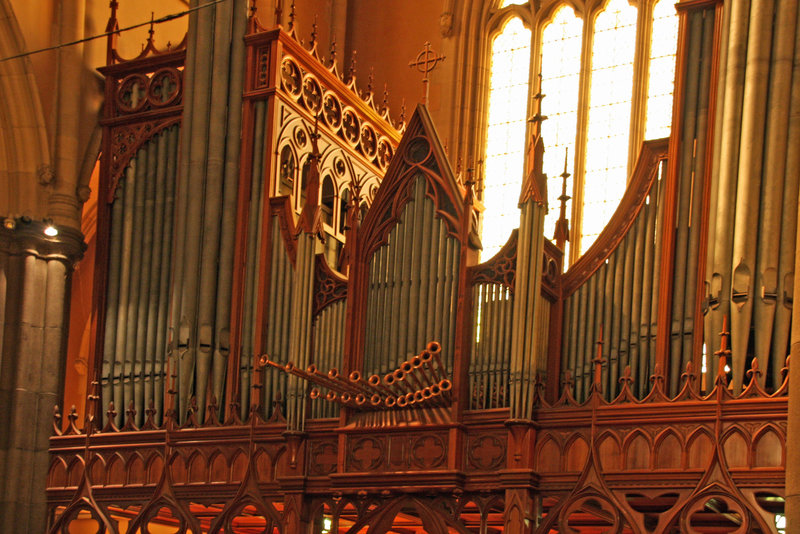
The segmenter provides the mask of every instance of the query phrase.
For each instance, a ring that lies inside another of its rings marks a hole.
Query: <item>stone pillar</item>
[[[41,222],[8,219],[8,226],[0,228],[0,532],[41,532],[45,530],[47,514],[45,488],[49,462],[48,446],[51,433],[53,408],[60,402],[65,359],[70,275],[74,264],[81,257],[84,247],[81,232],[67,227],[61,227],[57,236],[49,237],[44,234],[45,225]]]

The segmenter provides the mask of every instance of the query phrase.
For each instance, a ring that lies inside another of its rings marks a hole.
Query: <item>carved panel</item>
[[[507,447],[507,434],[480,434],[469,437],[467,442],[466,469],[478,471],[492,471],[501,468],[505,462]]]
[[[418,433],[406,434],[399,434],[383,435],[374,437],[352,436],[348,438],[348,448],[347,471],[352,472],[385,471],[407,471],[441,469],[445,467],[448,453],[448,438],[446,433]]]
[[[308,474],[313,475],[324,476],[336,471],[338,460],[338,444],[335,439],[315,441],[309,445],[310,454],[309,452]]]

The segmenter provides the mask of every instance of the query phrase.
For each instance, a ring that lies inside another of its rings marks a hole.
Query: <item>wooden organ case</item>
[[[590,251],[563,275],[561,250],[543,237],[541,140],[535,127],[529,145],[529,170],[520,196],[521,224],[497,256],[478,264],[479,222],[471,176],[454,174],[425,106],[396,126],[369,86],[363,94],[356,88],[354,68],[344,77],[321,61],[312,35],[309,49],[298,43],[293,28],[265,30],[250,16],[239,55],[245,65],[240,94],[242,143],[228,146],[218,186],[211,180],[213,157],[205,161],[206,181],[199,179],[185,150],[186,131],[203,132],[184,88],[199,78],[185,70],[186,45],[159,52],[151,36],[140,58],[121,60],[109,45],[100,223],[95,335],[85,414],[56,412],[48,489],[51,532],[432,532],[664,532],[775,532],[775,514],[782,512],[788,373],[765,375],[754,358],[743,390],[732,390],[723,369],[729,355],[727,332],[721,335],[707,372],[701,374],[702,291],[685,276],[704,253],[703,224],[682,228],[682,210],[698,210],[695,220],[708,220],[708,160],[687,158],[697,145],[713,146],[713,128],[701,128],[715,108],[713,78],[722,4],[688,1],[681,8],[681,31],[673,138],[644,144],[621,206]],[[202,294],[195,315],[182,290],[198,267],[184,257],[205,258],[208,230],[196,239],[201,249],[191,251],[192,196],[207,196],[198,210],[208,210],[216,186],[223,193],[209,219],[223,221],[214,236],[221,266],[209,276],[218,302],[211,322],[203,320]],[[676,305],[677,286],[689,287]],[[205,149],[214,154],[213,132]]]

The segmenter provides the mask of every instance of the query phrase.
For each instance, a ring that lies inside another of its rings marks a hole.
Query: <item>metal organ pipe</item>
[[[125,179],[117,184],[114,201],[111,211],[111,238],[109,254],[109,270],[107,286],[106,315],[106,320],[102,370],[102,395],[105,402],[115,399],[116,383],[116,375],[121,371],[116,369],[116,359],[119,354],[117,350],[117,336],[119,335],[117,327],[120,293],[122,254],[122,242],[123,228]],[[104,413],[103,418],[106,424]]]
[[[754,292],[756,281],[756,251],[758,234],[752,230],[758,227],[759,215],[760,180],[763,160],[764,135],[769,69],[770,48],[773,14],[773,1],[762,0],[751,4],[751,25],[748,37],[744,94],[742,109],[741,146],[739,158],[739,166],[732,264],[733,269],[731,295],[731,320],[732,380],[734,391],[739,391],[744,383],[745,361],[752,319]]]
[[[788,196],[784,177],[789,176],[789,181],[796,181],[796,175],[785,175],[787,140],[790,104],[797,12],[797,2],[776,1],[776,8],[769,77],[769,108],[766,116],[763,173],[761,184],[761,211],[759,216],[757,255],[754,283],[754,331],[755,337],[754,354],[760,358],[767,358],[765,368],[780,372],[780,367],[770,360],[772,340],[782,337],[777,331],[784,328],[788,333],[788,325],[782,328],[775,324],[776,308],[781,307],[779,288],[780,253],[782,248],[795,241],[788,236],[785,242],[771,236],[781,236],[785,217],[797,217],[783,211],[784,205],[782,197]],[[766,373],[759,377],[763,386],[766,378]],[[786,340],[782,352],[786,351]],[[784,360],[779,356],[773,359]]]
[[[215,351],[213,358],[213,371],[214,381],[212,390],[219,403],[223,404],[224,377],[230,352],[230,332],[233,266],[239,172],[239,165],[241,138],[241,112],[227,114],[227,128],[224,169],[219,257],[219,269],[217,282]],[[244,79],[244,70],[236,67],[245,63],[245,50],[244,37],[247,25],[246,8],[246,0],[233,0],[233,13],[228,100],[228,110],[241,110]]]
[[[786,179],[783,201],[783,214],[780,237],[781,243],[778,272],[778,301],[775,322],[775,338],[773,342],[771,364],[773,386],[776,390],[782,382],[780,371],[785,360],[790,335],[795,272],[794,271],[796,247],[797,217],[798,179]],[[789,117],[800,117],[800,82],[800,58],[796,54],[792,69],[792,82],[789,100]],[[786,151],[785,177],[800,177],[800,151],[791,149]],[[800,147],[800,121],[794,119],[788,123],[786,147]],[[786,3],[797,10],[795,21],[794,51],[800,50],[800,10],[791,0],[781,2],[780,11]],[[783,32],[779,25],[778,34]],[[779,11],[782,17],[786,12]]]
[[[731,3],[725,76],[720,135],[719,168],[716,200],[717,198],[715,229],[713,248],[713,265],[707,280],[710,288],[710,297],[718,302],[711,310],[710,328],[706,329],[707,348],[717,346],[719,333],[722,329],[723,316],[730,314],[731,266],[733,251],[733,236],[730,230],[733,226],[736,201],[737,175],[739,160],[743,91],[745,83],[745,65],[750,2],[746,0]],[[717,362],[711,357],[710,376],[717,375]]]
[[[254,104],[254,125],[253,144],[254,148],[251,181],[251,190],[247,236],[247,250],[245,264],[245,275],[244,304],[242,326],[242,350],[240,366],[241,402],[241,417],[246,419],[250,402],[249,396],[250,386],[250,373],[253,368],[253,326],[255,306],[256,280],[256,267],[262,205],[262,196],[265,114],[266,102],[260,101]]]

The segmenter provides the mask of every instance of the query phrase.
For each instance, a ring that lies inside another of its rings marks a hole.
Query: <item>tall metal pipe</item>
[[[710,332],[711,339],[707,339],[707,347],[715,347],[718,334],[722,328],[723,317],[730,314],[731,270],[731,263],[733,255],[733,236],[729,229],[733,227],[736,202],[737,178],[739,163],[742,104],[745,81],[745,69],[750,0],[742,0],[730,3],[730,13],[727,54],[727,63],[725,69],[724,97],[722,104],[717,183],[715,229],[713,245],[710,253],[713,257],[712,266],[707,281],[710,287],[710,297],[717,302],[711,309]],[[712,357],[709,369],[712,377],[716,375],[717,362]]]
[[[777,306],[771,364],[773,387],[777,389],[782,381],[780,372],[787,348],[792,320],[792,301],[795,282],[795,269],[797,210],[796,200],[798,196],[798,179],[786,178],[783,202],[783,222],[781,228],[781,247],[778,272],[778,291],[780,304]],[[786,147],[800,147],[800,105],[800,56],[795,51],[789,107],[789,118]],[[789,148],[786,152],[785,177],[800,177],[800,151]],[[794,51],[800,50],[800,9],[798,9],[795,26]],[[797,5],[788,0],[787,4]]]
[[[760,187],[763,158],[765,121],[769,75],[770,45],[772,38],[773,0],[763,0],[751,3],[750,28],[748,37],[742,119],[735,221],[733,236],[732,276],[731,299],[735,306],[731,306],[731,356],[732,382],[734,391],[739,391],[743,385],[755,293],[757,234],[752,230],[758,227]]]

